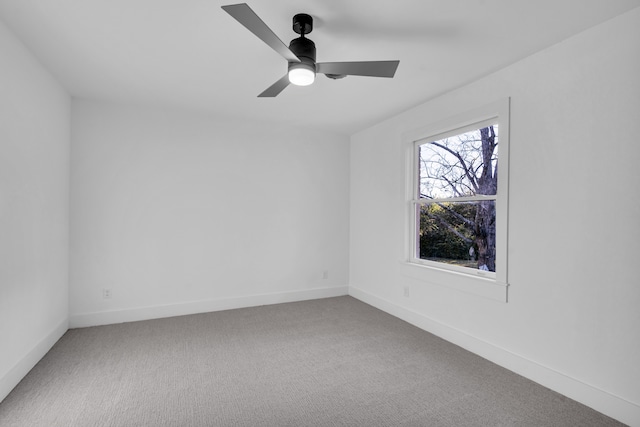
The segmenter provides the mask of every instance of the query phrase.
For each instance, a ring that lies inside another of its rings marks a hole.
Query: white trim
[[[498,200],[496,203],[496,249],[497,281],[508,284],[509,283],[508,272],[508,241],[509,219],[508,213],[509,209],[509,180],[510,156],[509,152],[510,142],[510,97],[496,104],[499,120],[499,167],[501,172],[498,175],[498,188],[497,192]]]
[[[480,120],[462,120],[463,117],[469,117],[469,115],[465,114],[458,116],[460,119],[458,123],[466,123],[459,126],[440,133],[432,133],[423,137],[413,141],[417,145],[423,145],[423,144],[437,141],[469,132],[475,131],[484,127],[492,126],[499,115],[494,112],[498,111],[495,106],[498,103],[489,105],[494,113],[492,114],[488,114],[488,118]],[[438,124],[433,128],[438,129],[442,129],[442,124]],[[478,116],[479,115],[485,116],[484,111],[477,111]],[[469,114],[475,114],[476,114],[476,110],[475,110]],[[430,126],[424,129],[434,129]]]
[[[494,273],[479,270],[467,269],[461,267],[457,270],[453,269],[449,266],[445,269],[440,267],[441,263],[431,263],[431,265],[427,265],[428,261],[422,260],[418,260],[422,262],[401,262],[401,275],[416,280],[428,285],[440,286],[466,293],[505,303],[508,302],[508,284],[496,281]]]
[[[328,288],[319,288],[235,297],[219,298],[210,300],[186,302],[172,304],[130,308],[126,309],[87,313],[71,314],[69,321],[69,328],[77,328],[129,322],[202,313],[249,307],[332,297],[348,295],[348,286],[343,286]]]
[[[551,389],[611,417],[631,426],[640,426],[640,404],[632,402],[561,372],[474,336],[440,322],[427,316],[365,291],[353,286],[349,286],[349,295],[368,304],[461,347],[522,376]]]
[[[0,380],[0,402],[5,399],[8,395],[29,372],[46,354],[61,337],[65,334],[68,329],[68,319],[65,319],[56,326],[11,368]]]
[[[434,198],[430,199],[426,198],[420,198],[412,200],[412,202],[419,205],[424,206],[434,203],[449,202],[454,202],[458,203],[474,201],[490,201],[498,199],[496,195],[475,195],[473,196],[467,196],[451,198]]]
[[[510,98],[504,98],[481,107],[459,114],[448,119],[419,128],[402,134],[402,140],[405,147],[405,198],[407,205],[405,236],[405,250],[404,259],[406,265],[421,265],[425,270],[416,277],[420,280],[429,280],[429,272],[425,269],[431,269],[466,274],[473,280],[484,279],[477,282],[475,287],[481,287],[489,283],[485,279],[494,278],[496,284],[500,285],[504,292],[498,299],[507,302],[506,290],[508,285],[508,212],[509,178]],[[472,197],[476,200],[488,198],[496,201],[496,271],[493,275],[481,274],[472,269],[463,269],[439,263],[425,262],[416,258],[417,239],[415,229],[419,220],[416,213],[416,206],[435,202],[431,200],[423,200],[417,197],[418,193],[416,171],[418,143],[453,135],[474,129],[481,125],[497,121],[499,128],[499,162],[498,187],[496,196]],[[470,286],[472,293],[477,294],[474,290],[474,286]]]
[[[427,139],[432,136],[446,135],[452,131],[454,135],[458,129],[465,129],[468,125],[472,128],[474,124],[491,120],[509,113],[510,98],[504,98],[485,105],[450,117],[446,119],[442,120],[402,133],[403,140],[412,144],[416,141]]]

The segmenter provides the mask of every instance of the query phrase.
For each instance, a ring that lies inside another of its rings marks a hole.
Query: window
[[[457,273],[498,283],[507,286],[507,240],[509,103],[507,99],[464,114],[408,135],[408,206],[409,214],[408,263]]]

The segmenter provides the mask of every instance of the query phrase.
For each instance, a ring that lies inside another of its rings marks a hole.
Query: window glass
[[[495,200],[488,201],[460,202],[437,202],[419,206],[418,255],[420,259],[444,263],[451,265],[495,272],[496,247],[495,230]],[[477,220],[486,221],[478,224]]]
[[[416,142],[417,150],[417,214],[416,258],[455,266],[492,272],[496,272],[496,204],[498,185],[498,123],[492,123],[481,127],[428,142]]]
[[[419,185],[420,192],[419,197],[431,199],[481,195],[497,195],[498,132],[498,125],[494,124],[490,126],[419,145]]]

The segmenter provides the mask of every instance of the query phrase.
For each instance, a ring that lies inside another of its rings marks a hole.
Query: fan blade
[[[288,74],[284,76],[264,91],[257,97],[275,97],[286,88],[290,84]]]
[[[223,9],[245,27],[269,46],[290,62],[301,62],[299,58],[286,46],[246,3],[222,6]]]
[[[377,77],[382,77],[393,78],[400,61],[395,60],[393,61],[375,61],[353,62],[336,62],[316,63],[317,73],[337,75],[353,75]]]

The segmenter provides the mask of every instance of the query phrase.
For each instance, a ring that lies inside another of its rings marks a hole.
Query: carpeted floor
[[[10,426],[328,426],[619,426],[619,422],[350,297],[341,297],[97,327],[69,330],[0,405],[0,426]]]

